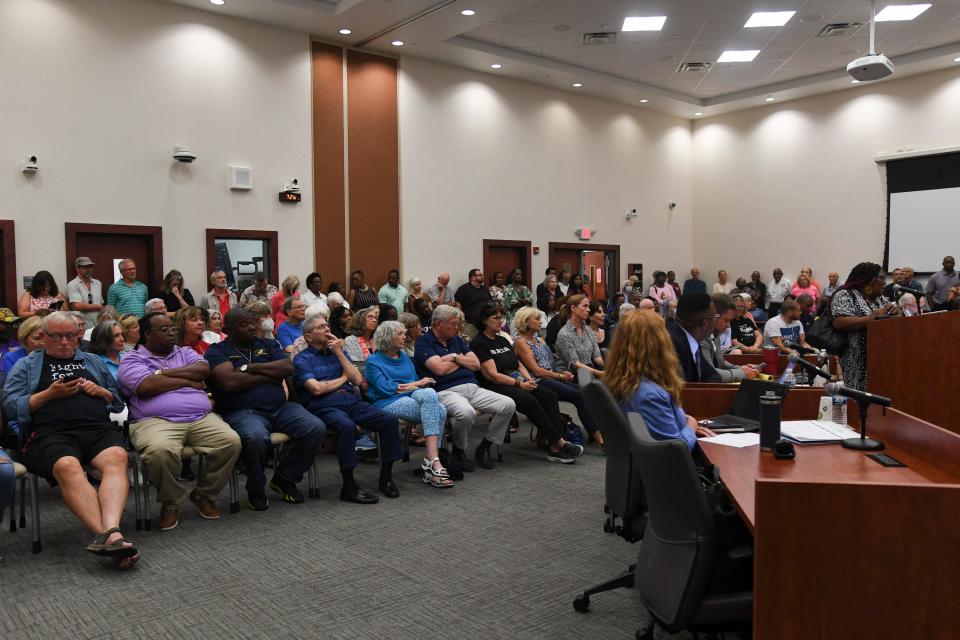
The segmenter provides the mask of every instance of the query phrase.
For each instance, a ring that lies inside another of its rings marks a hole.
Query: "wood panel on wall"
[[[312,42],[312,90],[314,217],[314,261],[316,270],[322,274],[325,285],[335,280],[346,284],[346,227],[344,170],[343,48]]]
[[[389,269],[400,267],[399,174],[397,64],[395,59],[349,50],[346,55],[347,67],[349,214],[349,268],[364,270],[367,284],[378,287],[384,283]]]

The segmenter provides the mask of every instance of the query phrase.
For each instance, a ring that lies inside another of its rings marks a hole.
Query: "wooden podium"
[[[956,374],[960,365],[960,312],[938,312],[911,317],[903,317],[871,322],[868,326],[867,385],[868,392],[892,398],[894,408],[960,434],[960,394]]]

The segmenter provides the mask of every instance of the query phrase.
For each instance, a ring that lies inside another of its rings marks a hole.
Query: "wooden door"
[[[88,256],[96,263],[93,276],[103,283],[105,297],[109,287],[119,278],[115,269],[116,264],[120,259],[131,258],[137,263],[137,279],[147,285],[151,293],[158,291],[164,275],[162,259],[162,229],[158,227],[147,227],[120,225],[94,225],[66,223],[66,247],[68,272],[68,280],[74,278],[73,265],[77,256]]]
[[[583,251],[583,257],[584,271],[583,276],[585,285],[594,300],[605,300],[607,296],[607,282],[608,274],[606,266],[605,252],[599,251]]]
[[[0,306],[6,306],[16,313],[18,298],[20,291],[17,285],[16,269],[14,220],[0,220],[0,250],[2,250],[2,259],[0,259]]]
[[[506,278],[514,268],[519,268],[524,272],[526,286],[530,287],[531,279],[530,269],[531,243],[527,241],[503,240],[483,239],[483,269],[486,282],[488,286],[493,284],[495,272],[501,271]]]

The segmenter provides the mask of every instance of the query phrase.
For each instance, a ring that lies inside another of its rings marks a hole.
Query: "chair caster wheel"
[[[583,595],[579,595],[573,602],[573,606],[575,610],[581,613],[585,613],[589,612],[590,601],[589,600],[589,596]]]

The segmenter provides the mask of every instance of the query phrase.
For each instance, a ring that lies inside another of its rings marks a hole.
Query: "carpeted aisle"
[[[338,501],[339,478],[334,455],[321,456],[322,497],[297,507],[273,500],[268,512],[228,514],[224,491],[222,520],[202,521],[188,503],[178,528],[169,532],[135,532],[132,496],[124,522],[126,532],[145,554],[134,570],[124,573],[82,550],[90,538],[61,503],[58,492],[41,484],[42,554],[31,556],[29,530],[13,534],[0,530],[0,638],[48,640],[52,638],[166,638],[485,639],[631,638],[647,617],[634,590],[621,590],[594,597],[590,614],[575,613],[571,600],[582,588],[615,575],[634,559],[639,548],[601,530],[604,459],[593,445],[575,465],[549,464],[528,440],[527,424],[505,449],[505,463],[490,471],[479,469],[447,491],[426,487],[411,471],[423,450],[413,447],[411,463],[398,463],[395,471],[402,497],[367,507]],[[376,464],[361,464],[357,477],[365,488],[376,489]]]

